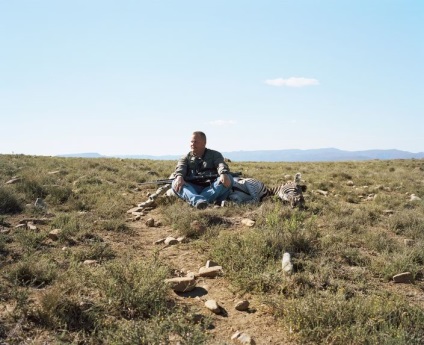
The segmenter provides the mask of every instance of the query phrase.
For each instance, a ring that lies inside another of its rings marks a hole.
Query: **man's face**
[[[201,156],[204,152],[206,144],[206,141],[202,140],[201,136],[199,135],[193,135],[191,139],[191,145],[190,145],[192,153],[196,156]]]

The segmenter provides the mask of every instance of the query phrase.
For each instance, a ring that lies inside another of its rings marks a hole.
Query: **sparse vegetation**
[[[229,289],[239,296],[249,295],[266,308],[260,312],[275,319],[275,327],[284,330],[287,341],[298,344],[423,344],[424,337],[424,200],[410,200],[411,193],[424,199],[424,163],[420,160],[366,161],[365,162],[277,163],[231,162],[231,169],[261,180],[270,186],[281,183],[300,170],[308,190],[305,196],[307,210],[292,209],[270,198],[259,205],[234,206],[196,211],[180,200],[160,199],[156,204],[164,227],[189,239],[189,244],[181,244],[181,250],[191,250],[193,260],[210,259],[222,265]],[[158,249],[145,252],[146,242],[139,232],[147,216],[138,221],[132,221],[126,211],[147,198],[147,192],[155,191],[156,186],[138,186],[137,183],[168,177],[176,163],[172,161],[64,158],[0,154],[0,302],[8,308],[0,309],[0,343],[24,343],[30,339],[35,343],[119,344],[215,344],[211,336],[214,322],[212,317],[171,292],[163,280],[180,274],[182,268]],[[291,254],[294,272],[287,276],[282,272],[281,261],[284,251]],[[393,275],[410,271],[412,279],[408,284],[393,284]],[[255,226],[250,228],[239,225],[242,218],[255,219]],[[41,197],[47,205],[39,208],[34,204]],[[49,233],[55,229],[60,229],[55,238]],[[15,183],[4,184],[14,177],[19,177]],[[35,228],[29,227],[28,222],[34,222]]]

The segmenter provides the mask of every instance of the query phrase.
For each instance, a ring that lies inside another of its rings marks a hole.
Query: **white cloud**
[[[292,87],[301,87],[315,85],[319,85],[319,83],[317,79],[310,78],[296,77],[291,77],[287,79],[279,78],[266,80],[265,83],[269,85],[279,87],[283,86]]]
[[[216,126],[220,126],[233,125],[237,123],[233,120],[216,120],[208,123],[209,125]]]

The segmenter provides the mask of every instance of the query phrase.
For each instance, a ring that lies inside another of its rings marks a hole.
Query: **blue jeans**
[[[200,202],[206,202],[208,203],[219,202],[219,203],[226,199],[232,190],[233,181],[233,177],[230,175],[228,175],[231,181],[231,185],[227,188],[220,182],[219,177],[212,183],[208,186],[201,186],[188,182],[185,183],[179,192],[177,192],[174,185],[175,181],[173,181],[172,186],[173,191],[182,199],[188,202],[191,206],[195,206]]]

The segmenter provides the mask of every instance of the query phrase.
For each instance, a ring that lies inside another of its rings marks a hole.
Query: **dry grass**
[[[273,200],[267,200],[260,207],[255,205],[235,206],[196,212],[183,202],[162,200],[158,206],[168,226],[191,238],[192,247],[204,251],[225,268],[226,277],[237,291],[253,294],[269,307],[269,311],[294,340],[301,343],[356,344],[423,344],[424,337],[424,201],[409,201],[412,193],[424,199],[424,160],[393,160],[380,161],[324,163],[267,163],[241,162],[231,163],[231,169],[261,180],[271,186],[291,178],[300,171],[308,190],[305,196],[307,209],[302,211],[290,209]],[[28,338],[54,343],[109,344],[163,344],[173,339],[184,344],[207,343],[209,322],[195,323],[195,311],[181,305],[171,297],[163,282],[174,268],[154,256],[148,259],[133,243],[135,235],[127,220],[126,210],[144,199],[148,187],[138,187],[136,183],[165,178],[174,170],[175,161],[165,161],[39,157],[0,154],[0,301],[6,308],[0,311],[0,343],[22,343]],[[236,231],[229,219],[248,217],[255,219],[256,226],[242,232]],[[23,218],[47,219],[36,231],[14,227]],[[294,270],[290,277],[281,273],[281,259],[284,252],[291,252]],[[402,272],[411,272],[413,279],[410,284],[394,284],[391,277]],[[189,225],[196,220],[207,229],[205,233],[196,233]],[[48,206],[43,209],[34,207],[35,198],[43,198]],[[62,232],[56,240],[49,239],[49,231],[60,228]],[[98,266],[83,266],[83,260],[97,260]],[[17,183],[5,184],[12,177],[21,177]],[[404,239],[412,239],[412,244],[406,245]],[[122,252],[122,243],[128,244]]]

